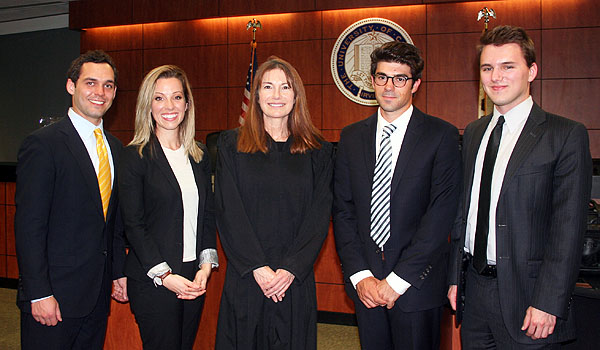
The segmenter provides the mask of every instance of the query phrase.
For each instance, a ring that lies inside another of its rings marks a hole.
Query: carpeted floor
[[[20,349],[20,342],[19,311],[15,304],[16,296],[16,290],[12,289],[0,288],[0,349],[5,350],[16,350]],[[318,323],[318,350],[360,350],[357,327],[352,326],[337,325]]]

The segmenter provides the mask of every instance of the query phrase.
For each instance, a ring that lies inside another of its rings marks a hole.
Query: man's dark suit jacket
[[[396,275],[412,285],[396,302],[403,311],[416,311],[429,309],[444,305],[447,291],[445,279],[447,275],[448,238],[455,218],[458,199],[461,163],[458,145],[458,131],[454,126],[437,118],[425,114],[414,108],[402,145],[393,175],[391,193],[390,218],[391,235],[384,247],[386,262],[390,262]],[[343,268],[347,291],[354,302],[360,302],[349,280],[350,276],[361,270],[371,270],[376,278],[383,279],[392,271],[381,269],[381,252],[370,236],[370,209],[372,185],[376,155],[377,112],[371,117],[348,126],[343,130],[339,141],[335,171],[334,229],[337,249]]]
[[[181,272],[183,255],[183,220],[184,212],[180,186],[156,137],[152,136],[151,141],[143,148],[143,157],[140,157],[136,146],[129,146],[123,151],[119,168],[119,185],[125,230],[131,249],[126,259],[125,270],[127,277],[140,281],[153,282],[146,274],[153,267],[162,262],[167,262],[175,274]],[[204,155],[202,161],[197,164],[190,156],[190,161],[198,190],[199,199],[198,208],[196,252],[198,259],[202,250],[210,248],[216,249],[216,228],[208,151],[203,147]]]
[[[557,316],[557,323],[553,334],[546,339],[536,342],[560,342],[574,337],[575,322],[570,304],[581,258],[583,235],[586,229],[587,205],[590,195],[592,169],[587,130],[582,124],[544,111],[535,103],[510,158],[503,181],[496,212],[496,261],[500,304],[504,322],[512,338],[519,342],[528,343],[533,342],[521,329],[527,308],[531,306]],[[457,300],[457,321],[461,321],[464,304],[461,279],[467,219],[474,174],[475,161],[483,135],[491,119],[491,114],[469,124],[465,130],[463,142],[464,178],[458,217],[452,239],[450,284],[459,284]]]
[[[84,317],[92,311],[98,300],[103,280],[108,293],[101,297],[110,298],[111,280],[123,277],[122,269],[125,257],[125,251],[118,202],[117,183],[114,179],[106,222],[104,216],[96,172],[82,140],[67,116],[60,121],[36,131],[25,139],[18,154],[16,196],[15,234],[19,274],[17,304],[23,312],[31,313],[31,300],[53,295],[58,302],[62,316],[71,318]],[[112,155],[113,164],[117,164],[122,146],[119,140],[105,131]]]

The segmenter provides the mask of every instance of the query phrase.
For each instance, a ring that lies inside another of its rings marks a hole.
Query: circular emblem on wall
[[[370,71],[370,55],[372,51],[387,42],[395,40],[412,44],[411,38],[404,29],[392,21],[381,18],[367,18],[354,23],[344,30],[335,43],[331,56],[331,71],[334,81],[338,88],[346,97],[355,102],[364,105],[373,106],[377,105],[371,80]]]

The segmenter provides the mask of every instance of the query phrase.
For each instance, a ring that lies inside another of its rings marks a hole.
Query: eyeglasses
[[[409,80],[413,80],[415,78],[404,76],[405,75],[388,76],[384,74],[379,73],[374,75],[374,81],[376,85],[381,86],[385,86],[390,78],[391,80],[392,78],[392,82],[395,87],[400,88],[404,87],[405,86],[407,81]]]

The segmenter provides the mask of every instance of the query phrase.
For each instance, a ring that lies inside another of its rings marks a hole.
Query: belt
[[[481,272],[477,273],[482,276],[496,278],[497,276],[497,267],[498,266],[494,265],[487,264]],[[473,256],[469,253],[467,253],[467,258],[472,267],[472,262]]]

